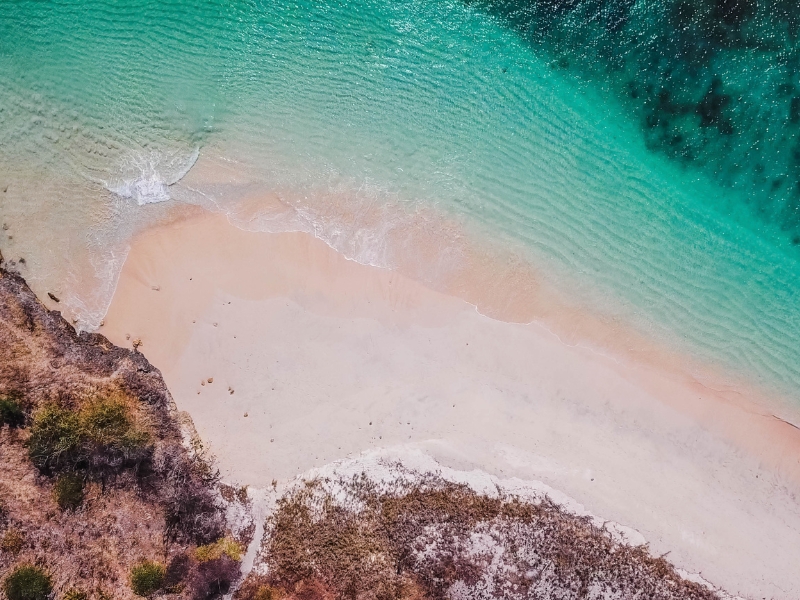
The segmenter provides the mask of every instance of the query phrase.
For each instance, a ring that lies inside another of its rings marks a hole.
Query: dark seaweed
[[[464,0],[467,4],[480,8],[516,32],[539,53],[549,55],[553,68],[562,69],[620,99],[628,114],[639,123],[646,147],[703,173],[737,193],[725,195],[751,205],[761,220],[787,232],[787,242],[800,233],[800,7],[790,0],[508,0]]]

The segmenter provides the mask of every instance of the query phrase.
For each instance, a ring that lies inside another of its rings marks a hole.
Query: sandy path
[[[190,412],[200,434],[214,452],[227,478],[260,487],[369,448],[406,444],[418,445],[444,464],[461,469],[478,468],[499,476],[541,480],[580,501],[593,513],[638,529],[657,553],[669,552],[672,562],[736,593],[779,598],[800,598],[800,505],[794,500],[800,468],[800,432],[744,401],[735,403],[686,377],[562,342],[542,325],[507,323],[482,316],[467,302],[432,291],[400,274],[352,263],[307,234],[252,234],[232,227],[224,217],[209,215],[149,231],[135,240],[102,331],[115,343],[128,344],[140,337],[145,355],[161,369],[179,407]]]

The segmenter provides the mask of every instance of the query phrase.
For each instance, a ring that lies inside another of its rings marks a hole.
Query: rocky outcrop
[[[237,541],[225,537],[224,501],[218,491],[218,477],[198,446],[185,445],[181,424],[186,418],[178,414],[160,372],[140,352],[116,347],[100,334],[76,331],[57,311],[48,311],[18,274],[0,268],[0,586],[6,586],[24,569],[37,568],[51,583],[55,598],[134,598],[134,573],[138,567],[158,595],[197,599],[217,596],[239,576]]]

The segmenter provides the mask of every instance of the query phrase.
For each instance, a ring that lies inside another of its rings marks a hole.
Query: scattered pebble
[[[104,326],[104,320],[101,320],[99,324],[100,327]]]
[[[160,291],[160,286],[156,285],[152,286],[151,285],[151,289],[155,291]]]
[[[217,327],[218,324],[216,322],[212,324],[214,325],[212,326]]]
[[[141,339],[138,338],[134,339],[132,344],[134,349],[139,349],[137,348],[144,344],[143,343]]]
[[[201,386],[205,386],[206,383],[205,380],[202,380],[201,382]]]
[[[233,389],[229,387],[228,390],[230,395],[234,394],[234,390]]]
[[[274,443],[274,439],[270,439],[271,444],[273,441]]]
[[[60,299],[51,292],[48,292],[48,297],[55,302],[59,303],[60,301]]]
[[[213,377],[211,377],[207,379],[208,383],[213,383]]]
[[[247,416],[248,418],[248,414],[246,411],[244,414],[245,419]]]

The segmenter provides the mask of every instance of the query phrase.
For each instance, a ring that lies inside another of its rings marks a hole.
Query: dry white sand
[[[660,369],[581,344],[567,345],[541,324],[517,324],[486,318],[463,300],[436,292],[399,274],[353,263],[304,233],[267,234],[240,231],[221,216],[207,215],[148,231],[133,242],[102,332],[119,345],[142,339],[141,351],[161,370],[179,408],[188,411],[227,479],[256,486],[284,481],[307,470],[368,449],[406,444],[425,451],[442,464],[459,470],[480,469],[497,477],[540,480],[577,500],[593,513],[640,531],[655,554],[667,553],[673,563],[735,593],[749,597],[800,598],[800,433],[736,390],[718,391],[672,369]]]

